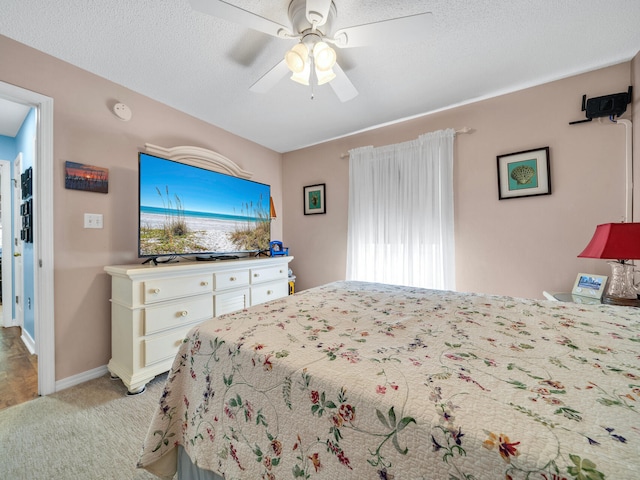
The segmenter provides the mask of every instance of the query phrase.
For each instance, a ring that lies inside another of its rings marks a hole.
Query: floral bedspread
[[[253,308],[207,321],[192,330],[176,357],[140,455],[139,466],[169,479],[176,470],[176,445],[182,445],[196,466],[223,475],[225,479],[405,479],[414,480],[495,479],[563,480],[640,479],[640,308],[599,305],[595,306],[438,291],[358,282],[336,282]]]

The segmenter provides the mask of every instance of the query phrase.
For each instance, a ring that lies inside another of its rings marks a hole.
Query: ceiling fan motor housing
[[[306,32],[314,30],[314,24],[309,21],[307,17],[307,0],[292,0],[289,6],[288,14],[294,33],[305,35]],[[319,33],[321,37],[330,37],[333,32],[333,24],[337,14],[337,10],[332,0],[328,12],[325,19],[322,13],[310,10],[310,18],[317,19],[316,26],[316,33]]]

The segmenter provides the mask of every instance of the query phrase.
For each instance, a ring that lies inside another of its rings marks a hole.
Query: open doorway
[[[25,272],[25,276],[29,275],[33,281],[33,320],[34,342],[33,347],[38,357],[38,392],[41,396],[56,392],[55,379],[55,352],[53,262],[53,99],[16,86],[0,82],[0,99],[25,105],[34,108],[36,113],[34,142],[32,214],[33,236],[32,267]],[[3,247],[3,258],[6,253]]]
[[[20,235],[24,210],[21,191],[15,179],[21,178],[23,167],[23,151],[30,160],[34,158],[35,114],[34,108],[0,99],[0,142],[0,236],[1,240],[0,261],[0,306],[2,327],[0,333],[0,409],[26,402],[38,396],[37,355],[35,349],[33,316],[29,322],[29,328],[25,328],[22,300],[24,296],[23,265],[22,261],[23,243]],[[33,275],[27,275],[29,291],[33,290]],[[25,152],[25,138],[30,148]],[[15,156],[13,160],[4,160]]]

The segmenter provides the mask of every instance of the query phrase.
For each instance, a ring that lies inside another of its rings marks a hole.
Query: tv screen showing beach
[[[270,236],[270,186],[260,183],[141,153],[139,157],[139,257],[146,257],[214,254],[219,255],[267,250],[269,246]]]

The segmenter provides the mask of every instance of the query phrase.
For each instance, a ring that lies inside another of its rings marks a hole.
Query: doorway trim
[[[15,102],[29,105],[36,108],[36,135],[37,139],[35,165],[33,174],[34,188],[33,194],[34,210],[34,319],[36,350],[38,357],[38,394],[47,395],[55,392],[55,321],[54,298],[53,200],[53,98],[0,81],[0,97]]]
[[[14,184],[11,189],[12,195],[13,210],[12,214],[13,224],[12,230],[14,239],[12,247],[13,253],[13,264],[11,269],[13,282],[12,301],[13,318],[14,324],[21,328],[21,337],[23,342],[26,346],[30,353],[36,353],[34,350],[35,334],[33,338],[24,328],[24,294],[25,290],[24,281],[25,277],[24,272],[24,242],[18,235],[22,228],[22,217],[20,214],[19,209],[22,202],[21,187],[17,180],[20,178],[23,171],[22,160],[22,152],[19,152],[14,160],[12,165]]]
[[[8,308],[7,302],[11,302],[13,295],[11,274],[12,270],[11,263],[11,257],[7,253],[11,251],[12,245],[12,213],[11,203],[12,195],[6,193],[13,192],[11,174],[11,160],[0,160],[0,179],[1,183],[0,190],[3,194],[0,201],[0,210],[2,213],[2,238],[1,236],[2,249],[6,254],[2,256],[1,260],[4,277],[1,288],[3,301],[2,325],[5,327],[13,326],[12,306]]]

